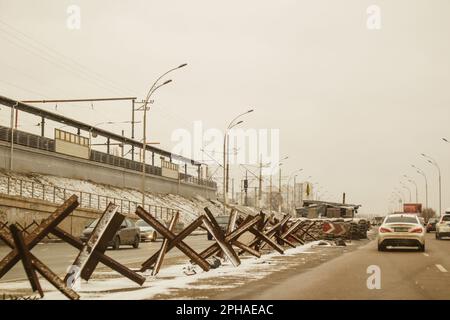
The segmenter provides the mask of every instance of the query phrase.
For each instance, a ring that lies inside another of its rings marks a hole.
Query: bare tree
[[[427,223],[429,219],[435,217],[436,215],[436,211],[431,208],[425,208],[424,210],[423,208],[421,215],[425,220]]]

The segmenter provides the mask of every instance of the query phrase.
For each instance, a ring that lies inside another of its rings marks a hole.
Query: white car
[[[440,239],[443,237],[450,237],[450,214],[446,212],[447,213],[441,216],[436,224],[436,234],[435,232],[436,239]]]
[[[136,225],[139,229],[140,236],[141,242],[149,241],[154,242],[157,240],[158,235],[157,231],[146,222],[147,221],[141,220],[136,221]]]
[[[378,251],[384,251],[388,247],[417,247],[421,252],[425,251],[425,228],[420,221],[416,214],[393,214],[387,216],[379,228],[378,237]]]

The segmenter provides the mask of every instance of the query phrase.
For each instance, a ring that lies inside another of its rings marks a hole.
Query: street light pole
[[[395,190],[400,196],[401,194],[401,198],[403,203],[405,202],[405,198],[404,194],[402,190],[398,188],[395,188]]]
[[[397,189],[393,192],[398,196],[399,196],[399,211],[403,211],[401,207],[401,206],[404,202],[404,200],[403,193],[400,193]]]
[[[269,207],[269,212],[272,213],[272,188],[273,184],[272,183],[272,179],[273,173],[275,170],[283,165],[283,163],[279,162],[277,166],[271,170],[270,175],[270,179],[269,196],[269,203],[270,209]],[[287,156],[280,160],[284,160],[288,159],[288,156]]]
[[[402,182],[400,182],[401,186],[405,189],[408,190],[409,194],[409,202],[412,202],[412,196],[411,189]]]
[[[436,167],[438,171],[439,179],[439,212],[438,217],[440,217],[442,213],[442,209],[441,204],[442,197],[441,180],[441,172],[440,167],[434,159],[427,155],[423,153],[421,155],[426,158],[428,162]]]
[[[415,187],[415,202],[418,203],[418,188],[417,184],[413,179],[406,175],[404,175],[402,176],[406,178],[408,182],[412,183]]]
[[[288,213],[290,213],[291,209],[291,205],[289,203],[290,184],[290,180],[294,177],[294,197],[295,195],[295,177],[297,177],[298,176],[293,174],[298,173],[302,171],[304,169],[299,169],[294,171],[290,174],[290,175],[288,179],[287,188],[287,198],[286,202]]]
[[[411,164],[411,165],[415,170],[416,168],[416,172],[424,177],[425,185],[425,194],[426,208],[428,208],[428,183],[426,174],[420,169],[415,166],[416,165]]]
[[[143,138],[142,161],[142,184],[141,188],[142,196],[142,205],[145,209],[145,177],[146,173],[145,169],[146,167],[145,154],[147,145],[146,140],[146,136],[147,114],[147,106],[153,93],[159,88],[171,82],[173,80],[168,80],[159,85],[158,86],[158,82],[165,76],[171,72],[172,72],[188,65],[185,63],[178,66],[167,71],[157,78],[150,88],[145,100],[143,104],[143,109],[144,113],[143,118]]]
[[[228,198],[227,192],[228,190],[227,186],[228,184],[228,167],[229,163],[228,162],[229,158],[227,155],[228,151],[229,153],[228,146],[228,134],[229,130],[238,125],[242,123],[244,121],[239,121],[235,123],[236,120],[242,116],[248,113],[255,111],[252,109],[240,114],[233,119],[229,124],[224,133],[223,148],[223,214],[226,215],[227,198]]]
[[[269,212],[271,215],[272,211],[272,185],[273,187],[272,181],[273,171],[275,170],[272,170],[270,175],[270,179],[269,196]],[[277,167],[281,167],[282,163],[279,163]],[[276,167],[275,168],[276,170]]]

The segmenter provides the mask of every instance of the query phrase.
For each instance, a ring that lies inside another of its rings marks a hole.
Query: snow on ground
[[[260,258],[250,257],[242,257],[240,266],[235,267],[229,262],[225,262],[218,268],[205,272],[199,268],[195,267],[196,274],[190,276],[184,275],[184,270],[193,266],[188,263],[169,266],[161,269],[160,273],[156,277],[145,273],[147,280],[141,288],[126,278],[122,277],[112,277],[118,274],[111,272],[96,272],[96,278],[87,282],[83,280],[78,291],[82,300],[83,299],[134,300],[149,299],[162,294],[169,294],[179,289],[219,289],[218,285],[201,285],[195,283],[202,280],[207,280],[222,279],[226,277],[232,277],[233,281],[219,287],[223,289],[230,289],[239,286],[249,280],[256,280],[261,279],[270,274],[287,268],[286,264],[281,260],[275,259],[281,257],[287,257],[313,253],[309,250],[319,245],[320,241],[316,241],[294,248],[287,249],[284,255],[281,255],[276,252],[268,253]],[[44,299],[54,300],[66,298],[50,284],[42,279],[41,284],[45,294]],[[19,281],[17,282],[8,282],[0,284],[3,290],[25,290],[30,287],[28,281]]]
[[[98,184],[91,181],[87,181],[47,175],[35,174],[23,174],[0,171],[0,193],[8,194],[8,176],[9,178],[9,194],[14,195],[21,195],[25,197],[32,198],[43,199],[51,202],[62,203],[64,199],[64,189],[66,189],[66,196],[74,193],[79,195],[83,191],[83,200],[80,206],[88,208],[96,208],[98,202],[101,202],[100,206],[100,210],[104,210],[111,198],[124,201],[124,206],[130,201],[140,205],[142,198],[142,193],[138,190],[127,188],[120,188],[109,185]],[[189,198],[174,194],[150,193],[146,194],[146,204],[154,206],[166,207],[180,210],[182,214],[180,218],[182,222],[188,223],[195,219],[198,215],[203,213],[203,207],[208,206],[215,216],[221,214],[221,207],[220,203],[212,199],[211,201],[200,196]],[[92,203],[87,204],[88,194],[93,194]],[[100,200],[97,202],[97,195],[100,195]]]

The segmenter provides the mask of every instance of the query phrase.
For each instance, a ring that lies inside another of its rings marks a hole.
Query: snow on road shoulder
[[[141,288],[126,278],[121,277],[113,278],[114,272],[97,273],[96,278],[88,282],[82,281],[79,292],[81,299],[135,300],[150,299],[158,295],[168,295],[180,289],[227,289],[236,287],[248,281],[261,279],[270,274],[287,268],[283,258],[309,253],[320,241],[314,241],[302,246],[288,249],[281,255],[275,252],[264,255],[260,258],[250,257],[242,257],[240,266],[235,267],[229,262],[224,263],[218,268],[205,272],[195,266],[196,275],[186,276],[183,272],[192,265],[188,263],[164,267],[157,276],[145,275],[147,280]],[[55,300],[60,299],[66,298],[43,279],[42,286],[45,291],[45,299]],[[27,281],[9,282],[0,284],[4,290],[18,290],[30,287]],[[228,276],[234,280],[224,285],[217,284],[207,285],[199,283],[205,280],[223,279]]]

